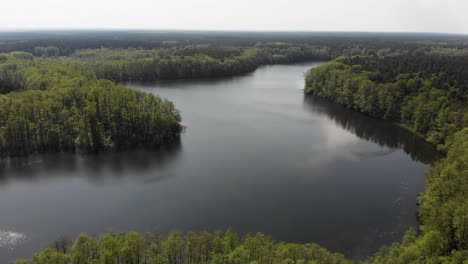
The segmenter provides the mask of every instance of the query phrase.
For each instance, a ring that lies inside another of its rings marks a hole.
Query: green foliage
[[[96,79],[92,73],[78,65],[56,61],[27,61],[11,60],[0,65],[0,92],[10,92],[0,96],[0,157],[19,156],[40,152],[55,152],[70,151],[95,152],[108,149],[123,149],[141,146],[153,147],[176,140],[181,132],[180,115],[172,103],[153,95],[120,87],[109,81]]]
[[[18,260],[13,264],[124,264],[243,264],[247,263],[268,264],[281,264],[286,263],[301,264],[305,263],[346,264],[353,262],[344,258],[341,254],[331,253],[315,244],[289,244],[274,242],[271,237],[262,234],[250,235],[245,236],[242,241],[238,241],[237,236],[231,229],[225,232],[218,231],[214,233],[204,232],[199,233],[191,232],[184,235],[179,232],[171,232],[165,240],[157,235],[147,233],[143,235],[136,232],[118,234],[110,233],[102,235],[99,239],[91,238],[83,234],[79,235],[69,253],[63,253],[51,248],[45,250],[35,255],[33,261],[23,260]]]
[[[60,49],[54,46],[43,47],[39,46],[34,48],[34,55],[40,57],[56,57],[60,55]]]
[[[168,50],[164,49],[145,50],[141,49],[116,50],[106,49],[87,50],[77,51],[73,56],[68,58],[69,61],[82,63],[93,70],[98,77],[119,82],[126,81],[149,81],[163,79],[174,79],[231,76],[252,71],[264,64],[287,63],[311,60],[330,60],[329,50],[323,47],[307,45],[303,45],[296,45],[278,46],[262,45],[245,49],[228,47],[204,46],[188,46],[181,49]]]
[[[6,54],[1,54],[4,56],[4,60],[33,60],[34,58],[33,54],[29,53],[30,52],[18,51],[14,51]]]
[[[468,80],[465,73],[468,69],[465,57],[449,57],[454,66],[444,67],[449,63],[447,57],[433,56],[415,56],[408,59],[404,56],[378,57],[341,57],[325,65],[312,69],[307,73],[305,92],[326,98],[374,117],[385,119],[400,123],[421,134],[430,142],[434,144],[442,151],[447,151],[445,141],[455,133],[468,125]]]
[[[33,259],[33,263],[36,264],[65,264],[70,263],[70,259],[69,255],[59,252],[51,248],[47,248],[47,249],[35,255]]]
[[[15,260],[15,261],[11,263],[14,264],[32,264],[33,262],[32,260],[26,259],[17,259],[19,260]]]
[[[433,167],[428,175],[427,180],[426,193],[422,198],[421,217],[424,224],[423,230],[437,230],[443,238],[445,253],[455,249],[459,249],[464,250],[468,249],[468,201],[467,197],[468,183],[468,128],[466,128],[451,137],[447,143],[449,151],[446,158],[442,160]]]

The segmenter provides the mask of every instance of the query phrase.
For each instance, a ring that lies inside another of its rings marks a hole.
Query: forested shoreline
[[[348,264],[353,262],[346,259],[342,254],[329,252],[325,249],[315,244],[304,244],[282,243],[274,241],[271,237],[260,233],[246,236],[240,239],[236,233],[231,230],[225,232],[217,231],[213,233],[207,232],[189,232],[185,234],[177,231],[172,232],[165,237],[155,233],[149,233],[141,234],[136,232],[122,233],[108,233],[96,238],[81,234],[73,243],[66,238],[55,241],[52,246],[40,253],[36,254],[32,260],[17,260],[13,264],[67,264],[102,263],[155,264],[159,263],[178,264],[188,263],[193,264],[209,263],[230,264],[261,263],[321,263]]]
[[[396,56],[382,57],[372,56],[340,57],[327,64],[310,70],[306,75],[305,94],[319,96],[374,117],[400,123],[424,137],[447,156],[435,163],[427,175],[425,193],[418,199],[421,204],[419,214],[421,225],[419,232],[411,230],[406,234],[401,243],[396,243],[390,247],[384,247],[376,254],[364,262],[369,263],[464,263],[468,257],[468,96],[468,80],[466,76],[468,65],[466,55],[443,56],[439,55],[425,56]]]
[[[413,56],[387,56],[383,57],[369,56],[340,57],[325,65],[310,70],[306,76],[305,93],[327,98],[332,101],[374,117],[384,119],[401,124],[422,135],[440,150],[445,151],[445,142],[455,133],[468,126],[468,79],[466,73],[468,69],[468,55],[456,56],[424,55]]]
[[[0,34],[0,53],[19,52],[29,53],[36,58],[49,59],[76,63],[93,71],[98,79],[108,79],[116,82],[135,81],[152,81],[165,79],[202,78],[230,76],[250,72],[263,65],[309,61],[327,61],[342,56],[352,56],[359,55],[370,56],[448,54],[468,54],[466,46],[468,39],[460,36],[421,34],[411,35],[407,34],[351,33],[268,33],[228,32],[128,32],[124,31],[98,32],[44,32]]]
[[[22,52],[15,52],[1,55],[0,74],[0,153],[2,158],[49,152],[95,152],[112,149],[119,150],[144,146],[153,147],[177,140],[182,129],[180,114],[171,102],[152,95],[120,87],[109,81],[95,78],[94,73],[78,65],[50,60],[38,60],[33,58],[31,54]]]
[[[79,51],[70,56],[67,60],[80,63],[92,69],[98,78],[108,79],[116,82],[137,81],[152,81],[170,79],[210,78],[231,76],[251,72],[263,65],[272,64],[282,64],[316,60],[325,61],[330,59],[327,48],[305,45],[292,46],[288,45],[280,45],[276,47],[267,46],[243,48],[217,47],[203,45],[201,46],[189,46],[182,49],[170,50],[166,49],[158,50],[143,50],[139,49],[123,50],[101,49]]]
[[[18,51],[0,54],[0,102],[0,157],[24,156],[35,153],[54,152],[95,152],[112,149],[119,150],[144,146],[148,147],[160,145],[177,139],[182,130],[180,115],[172,103],[155,96],[117,86],[113,82],[134,81],[231,76],[252,71],[265,64],[287,63],[312,60],[324,60],[329,59],[325,48],[306,45],[293,46],[284,44],[269,46],[242,48],[222,47],[216,48],[208,45],[188,46],[181,49],[158,49],[152,50],[130,49],[114,49],[80,50],[67,57],[58,57],[60,53],[56,47],[36,47],[33,53]]]
[[[344,54],[377,54],[381,55],[437,52],[450,53],[460,50],[460,43],[444,39],[420,46],[413,40],[392,39],[387,45],[368,37],[362,43],[349,37],[344,37],[345,44],[341,44],[333,37],[322,37],[306,41],[296,37],[288,42],[271,36],[259,39],[248,36],[240,36],[228,41],[218,41],[195,38],[184,40],[159,39],[149,48],[147,40],[88,39],[81,37],[70,39],[66,36],[49,37],[45,39],[23,39],[21,33],[19,39],[15,36],[0,43],[0,50],[9,51],[16,46],[16,51],[0,54],[0,101],[2,121],[0,125],[0,157],[23,156],[35,153],[68,151],[93,152],[110,149],[122,149],[141,146],[156,146],[176,139],[181,132],[180,115],[171,103],[154,96],[126,90],[111,82],[142,81],[152,81],[166,79],[205,78],[231,76],[253,71],[262,65],[300,62],[315,60],[325,61]]]

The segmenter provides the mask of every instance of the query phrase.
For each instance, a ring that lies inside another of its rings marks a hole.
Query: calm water
[[[151,84],[127,84],[132,88],[158,94],[175,102],[180,110],[187,128],[180,143],[160,150],[94,155],[45,155],[3,163],[0,170],[0,263],[19,257],[27,257],[64,235],[72,237],[81,232],[96,234],[108,231],[121,231],[130,230],[167,232],[171,230],[211,230],[233,228],[243,234],[249,232],[265,232],[280,240],[294,242],[314,242],[356,258],[371,254],[380,246],[400,239],[407,228],[417,225],[415,201],[418,193],[423,191],[425,173],[436,154],[431,147],[415,136],[391,124],[372,119],[319,99],[306,97],[302,94],[303,72],[319,64],[310,64],[266,66],[246,76],[219,80],[174,81]]]

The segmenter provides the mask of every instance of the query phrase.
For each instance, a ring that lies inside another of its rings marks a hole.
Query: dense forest
[[[468,257],[468,100],[468,80],[465,73],[468,69],[468,57],[463,54],[433,54],[413,56],[370,56],[340,57],[325,65],[310,70],[306,76],[305,93],[323,97],[374,117],[400,123],[414,132],[423,136],[440,150],[446,154],[445,158],[435,163],[427,176],[425,193],[420,198],[421,205],[419,214],[422,225],[419,232],[410,229],[401,243],[397,243],[389,248],[384,247],[374,256],[368,259],[366,263],[464,263]]]
[[[108,149],[122,149],[143,146],[157,146],[178,139],[181,129],[179,113],[172,103],[156,96],[120,87],[107,80],[96,79],[94,73],[76,65],[50,60],[35,60],[30,53],[15,52],[1,55],[0,72],[0,119],[0,157],[22,156],[34,153],[71,151],[92,152]]]
[[[78,51],[69,56],[66,60],[83,64],[94,71],[98,77],[118,82],[127,81],[151,81],[163,79],[200,78],[230,76],[253,71],[262,65],[270,64],[288,63],[315,60],[329,60],[328,48],[324,47],[305,45],[294,46],[287,44],[265,45],[245,48],[233,47],[221,47],[206,45],[187,46],[182,48],[144,50],[140,49],[109,49],[105,48],[89,50],[89,49]]]
[[[445,142],[455,133],[468,125],[468,79],[466,73],[468,69],[468,55],[457,56],[423,55],[415,56],[401,55],[399,56],[368,56],[340,57],[327,64],[309,71],[306,77],[305,93],[311,94],[326,98],[374,117],[385,119],[399,123],[422,135],[430,142],[434,144],[442,151],[446,151]]]
[[[335,34],[331,33],[289,33],[209,32],[169,32],[147,31],[130,32],[122,31],[94,31],[58,32],[39,31],[32,33],[13,32],[0,34],[0,53],[16,52],[20,51],[29,53],[36,58],[48,58],[77,63],[93,70],[97,77],[118,82],[127,81],[152,81],[160,79],[199,78],[229,76],[253,71],[260,66],[266,64],[289,63],[314,60],[327,61],[341,56],[366,55],[390,56],[394,55],[447,54],[468,54],[467,44],[468,38],[463,36],[436,34],[414,34],[346,33]]]
[[[32,53],[36,56],[69,56],[78,50],[107,48],[114,49],[141,49],[145,50],[158,49],[183,49],[188,46],[208,45],[218,47],[252,47],[256,45],[288,43],[294,46],[301,45],[323,46],[329,48],[331,57],[343,55],[354,55],[372,53],[386,53],[393,51],[405,53],[422,52],[428,52],[435,48],[442,49],[466,50],[468,39],[466,35],[418,33],[396,33],[334,32],[248,32],[196,31],[153,31],[149,30],[131,31],[120,30],[106,31],[79,30],[71,31],[51,31],[43,30],[28,32],[0,32],[0,53],[6,53],[14,51],[23,51]]]

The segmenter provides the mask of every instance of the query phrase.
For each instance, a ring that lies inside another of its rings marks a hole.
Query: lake
[[[416,197],[424,190],[424,176],[430,165],[437,157],[435,150],[417,136],[388,122],[376,120],[321,99],[303,95],[303,72],[322,63],[264,66],[250,74],[225,79],[168,81],[142,84],[134,83],[124,84],[128,87],[160,95],[173,101],[181,112],[186,129],[178,143],[160,149],[86,155],[58,154],[38,155],[24,159],[3,161],[0,167],[0,264],[19,257],[29,257],[62,236],[74,237],[81,232],[96,235],[109,231],[157,231],[165,234],[171,230],[194,231],[225,229],[231,227],[240,234],[262,232],[272,235],[273,239],[290,242],[313,242],[357,259],[373,253],[380,247],[399,240],[410,227],[418,227]]]

